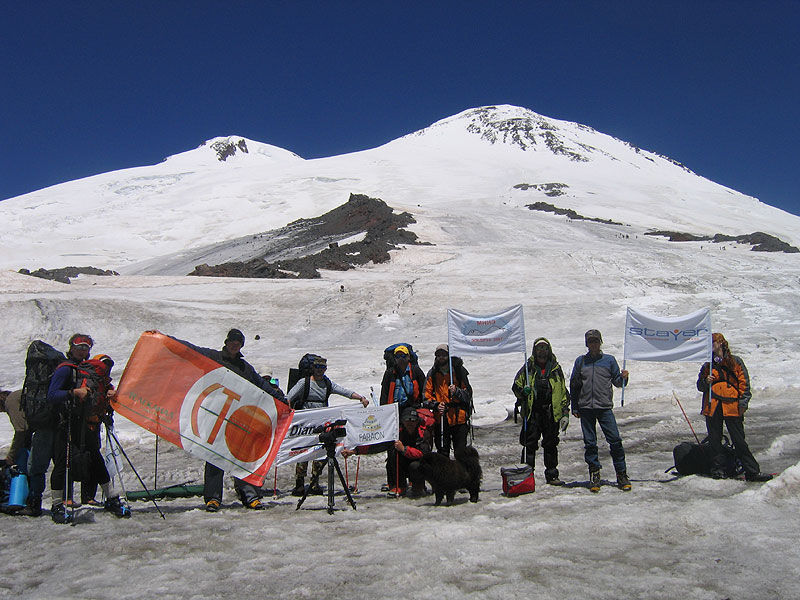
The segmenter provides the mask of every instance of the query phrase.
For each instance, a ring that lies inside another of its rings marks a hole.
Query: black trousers
[[[81,428],[86,428],[83,438],[84,448],[90,452],[89,473],[91,481],[101,485],[109,482],[110,478],[100,451],[100,438],[96,431],[89,430],[86,424],[73,423],[70,431],[73,445],[79,446],[81,442]],[[67,483],[66,476],[67,448],[67,426],[60,426],[55,433],[53,452],[53,468],[50,481],[52,490],[64,490],[67,484],[71,490],[73,483],[72,477]]]
[[[760,472],[760,466],[752,454],[745,439],[744,424],[744,417],[723,417],[722,404],[720,401],[713,415],[706,418],[709,445],[712,455],[712,472],[725,473],[725,461],[722,449],[723,421],[726,427],[736,455],[741,462],[746,474],[753,475]]]
[[[206,461],[204,475],[204,497],[205,503],[213,499],[221,503],[222,501],[224,479],[225,471]],[[246,505],[261,496],[257,487],[238,478],[234,477],[234,488],[240,500]]]
[[[435,430],[434,428],[435,442],[437,452],[449,457],[451,446],[455,450],[466,448],[469,431],[469,423],[454,425],[450,425],[446,418],[437,420]],[[442,422],[444,426],[440,436],[440,431]]]
[[[552,405],[548,404],[543,406],[535,406],[532,413],[527,419],[523,419],[522,428],[520,432],[520,443],[524,448],[524,454],[523,461],[533,467],[535,466],[535,454],[539,447],[539,439],[543,448],[545,471],[545,476],[548,481],[559,477],[558,460],[559,427],[553,418]]]

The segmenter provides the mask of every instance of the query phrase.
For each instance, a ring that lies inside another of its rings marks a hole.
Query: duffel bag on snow
[[[501,467],[502,488],[505,495],[512,496],[534,492],[535,490],[535,482],[533,470],[530,465],[522,465],[515,467]]]
[[[690,475],[697,474],[710,476],[712,471],[712,453],[707,437],[699,444],[684,441],[673,448],[674,469],[681,475]],[[724,473],[726,477],[734,478],[743,471],[740,461],[736,458],[735,452],[727,437],[723,435],[722,446],[722,452],[724,456]]]

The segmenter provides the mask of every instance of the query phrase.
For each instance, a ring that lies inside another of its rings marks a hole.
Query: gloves
[[[559,426],[562,432],[566,432],[569,422],[569,416],[567,415],[563,415],[559,422]]]

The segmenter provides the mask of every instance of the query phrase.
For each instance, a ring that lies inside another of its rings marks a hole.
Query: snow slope
[[[378,493],[384,470],[380,456],[361,460],[357,507],[326,515],[322,498],[310,498],[299,512],[286,492],[294,481],[291,468],[277,473],[279,493],[260,514],[236,508],[230,487],[222,513],[207,515],[196,498],[163,503],[165,522],[151,505],[137,504],[128,522],[82,508],[77,527],[60,527],[47,520],[2,517],[0,547],[13,557],[0,572],[0,594],[23,598],[236,597],[258,595],[304,598],[364,597],[497,598],[541,595],[552,598],[796,598],[800,446],[797,409],[799,255],[753,252],[738,244],[674,243],[643,235],[649,228],[738,234],[761,230],[800,244],[797,218],[698,177],[669,161],[579,125],[555,121],[515,107],[470,110],[374,150],[308,162],[266,146],[265,155],[231,156],[224,162],[185,155],[158,165],[97,176],[2,202],[4,268],[90,264],[121,269],[177,251],[277,227],[294,219],[317,215],[345,201],[350,192],[367,193],[415,215],[417,236],[434,245],[406,247],[392,253],[392,262],[344,272],[325,272],[320,280],[243,280],[164,276],[80,277],[68,286],[0,270],[0,306],[4,344],[0,348],[0,386],[9,390],[22,384],[24,350],[31,339],[42,338],[63,348],[71,332],[86,331],[96,338],[95,350],[116,357],[116,380],[141,331],[154,328],[205,346],[218,346],[232,325],[246,332],[245,357],[258,368],[282,378],[307,350],[327,356],[332,379],[365,395],[381,381],[383,347],[399,341],[412,341],[427,370],[436,345],[446,341],[445,311],[449,306],[477,313],[523,303],[527,337],[548,336],[568,376],[589,327],[603,331],[606,349],[622,360],[622,332],[626,305],[655,314],[682,314],[709,305],[714,325],[749,366],[754,393],[747,421],[748,439],[764,470],[781,474],[764,486],[666,474],[673,445],[693,437],[672,396],[677,394],[700,436],[704,430],[695,386],[699,364],[628,362],[632,382],[617,413],[635,489],[627,494],[616,490],[606,449],[600,446],[606,484],[597,496],[588,492],[579,423],[572,422],[559,448],[564,489],[540,485],[534,494],[509,500],[500,494],[499,467],[518,460],[517,427],[504,419],[513,403],[509,386],[524,357],[466,357],[476,397],[476,444],[485,466],[481,503],[435,509],[431,501],[387,500]],[[160,444],[158,484],[202,480],[202,465],[180,450]],[[120,438],[148,484],[153,482],[154,436],[119,418]],[[524,205],[537,200],[624,223],[610,226],[528,210]],[[567,183],[566,195],[553,198],[515,184]],[[64,574],[64,559],[91,567]],[[0,441],[10,439],[8,422],[0,418]],[[128,471],[124,485],[135,489],[137,480]]]

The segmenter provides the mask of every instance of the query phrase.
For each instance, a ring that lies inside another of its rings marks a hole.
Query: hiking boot
[[[70,498],[70,499],[65,500],[64,505],[68,508],[78,508],[82,506],[81,502],[76,501]]]
[[[627,475],[626,471],[622,471],[617,473],[617,485],[621,490],[626,491],[630,491],[632,488],[631,482]]]
[[[304,479],[300,478],[296,479],[296,484],[291,493],[293,496],[300,497],[304,496],[305,490]]]
[[[323,491],[319,483],[314,483],[316,484],[311,485],[309,491],[309,495],[323,495]]]
[[[122,504],[119,497],[113,497],[107,499],[104,504],[104,510],[113,514],[119,518],[131,518],[131,512],[128,506]]]
[[[601,485],[601,481],[600,470],[599,470],[589,472],[590,478],[590,491],[594,493],[599,493]]]
[[[67,512],[66,506],[62,503],[52,505],[51,510],[51,517],[53,521],[58,524],[68,524],[73,522],[73,516]]]
[[[714,479],[718,480],[723,479],[725,478],[725,474],[723,472],[719,471],[712,471],[710,474],[711,478]]]
[[[85,505],[89,507],[96,508],[100,508],[104,507],[104,503],[96,500],[97,499],[92,498],[82,503]]]
[[[264,506],[257,497],[248,503],[243,503],[245,508],[253,510],[265,510]]]
[[[381,487],[381,492],[389,492],[391,488],[390,487],[389,485],[384,483]]]
[[[220,501],[215,499],[211,499],[206,502],[205,507],[206,512],[217,513],[220,509]]]
[[[401,487],[390,488],[386,495],[391,498],[396,498],[400,497],[405,496],[406,489]]]
[[[42,500],[41,496],[30,496],[27,502],[25,507],[20,510],[17,514],[25,516],[38,517],[42,515],[42,510],[41,506]]]
[[[547,479],[546,482],[547,484],[555,486],[561,486],[565,485],[565,482],[556,476],[550,479]]]
[[[746,481],[751,482],[765,482],[773,479],[773,475],[765,473],[758,472],[756,473],[746,473],[745,476]]]

